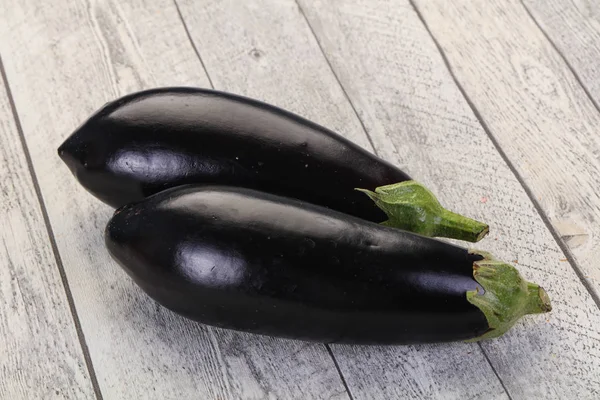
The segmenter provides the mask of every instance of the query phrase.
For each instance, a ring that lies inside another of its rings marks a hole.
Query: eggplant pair
[[[108,104],[91,117],[59,149],[59,154],[83,186],[103,201],[118,208],[105,230],[105,241],[110,254],[148,295],[172,311],[206,324],[254,333],[327,343],[398,344],[488,339],[502,335],[524,314],[547,312],[551,309],[549,298],[541,286],[525,281],[514,267],[495,259],[487,253],[472,251],[427,237],[440,236],[476,241],[487,233],[487,225],[445,210],[428,190],[395,167],[379,159],[335,133],[288,112],[254,100],[210,90],[179,88],[166,88],[137,93]]]

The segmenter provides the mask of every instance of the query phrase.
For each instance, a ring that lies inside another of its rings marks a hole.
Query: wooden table
[[[213,0],[0,0],[0,301],[0,399],[367,399],[600,399],[600,39],[600,1],[586,0]],[[211,328],[182,319],[149,300],[110,258],[103,245],[103,228],[112,212],[78,185],[56,154],[56,148],[82,121],[105,102],[140,89],[170,85],[208,86],[257,98],[288,109],[335,130],[399,166],[431,188],[447,207],[491,224],[491,234],[477,246],[517,265],[527,279],[543,284],[553,300],[553,313],[523,318],[504,338],[479,343],[383,347],[308,344]]]

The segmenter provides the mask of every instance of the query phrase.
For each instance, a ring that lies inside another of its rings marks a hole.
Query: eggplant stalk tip
[[[480,336],[467,342],[471,342],[498,337],[505,333],[524,315],[550,312],[552,308],[549,297],[545,290],[537,284],[525,281],[515,267],[494,258],[487,252],[472,251],[472,253],[482,255],[484,259],[474,262],[473,269],[474,279],[480,284],[484,291],[482,294],[479,290],[468,291],[466,295],[469,302],[477,307],[484,313],[489,325],[489,330]]]
[[[488,225],[481,222],[450,211],[443,207],[432,192],[416,181],[412,180],[384,186],[377,187],[374,192],[366,189],[355,188],[370,197],[381,210],[385,212],[389,219],[381,224],[393,227],[430,237],[443,237],[473,242],[479,242],[489,231]]]

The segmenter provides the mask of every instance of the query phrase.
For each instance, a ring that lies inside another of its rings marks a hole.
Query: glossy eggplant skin
[[[319,206],[243,188],[189,185],[164,191],[135,204],[127,205],[117,210],[105,229],[105,241],[111,255],[146,293],[162,305],[186,317],[210,325],[260,334],[326,343],[399,344],[451,341],[476,338],[488,330],[488,323],[483,313],[466,299],[466,291],[483,288],[473,279],[473,262],[483,258],[454,245],[365,221]]]
[[[258,101],[235,95],[206,89],[186,88],[160,88],[132,94],[107,104],[80,127],[60,146],[59,153],[82,185],[99,199],[115,207],[139,200],[170,187],[194,183],[239,186],[303,200],[375,222],[383,222],[387,217],[366,195],[353,189],[358,188],[373,190],[379,186],[411,180],[407,174],[332,131],[289,112]]]

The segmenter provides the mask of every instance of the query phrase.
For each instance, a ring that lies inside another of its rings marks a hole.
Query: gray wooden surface
[[[600,137],[596,132],[600,124],[600,2],[579,0],[178,0],[21,0],[0,0],[0,236],[0,399],[367,399],[600,399],[600,195]],[[170,85],[212,87],[257,98],[281,106],[333,129],[397,165],[434,190],[447,207],[490,223],[491,234],[476,246],[517,264],[524,276],[545,286],[553,301],[553,313],[525,318],[502,338],[486,342],[393,347],[322,345],[262,337],[203,326],[183,319],[151,302],[106,254],[101,233],[112,212],[78,185],[56,155],[56,148],[89,114],[113,98],[141,89]]]

